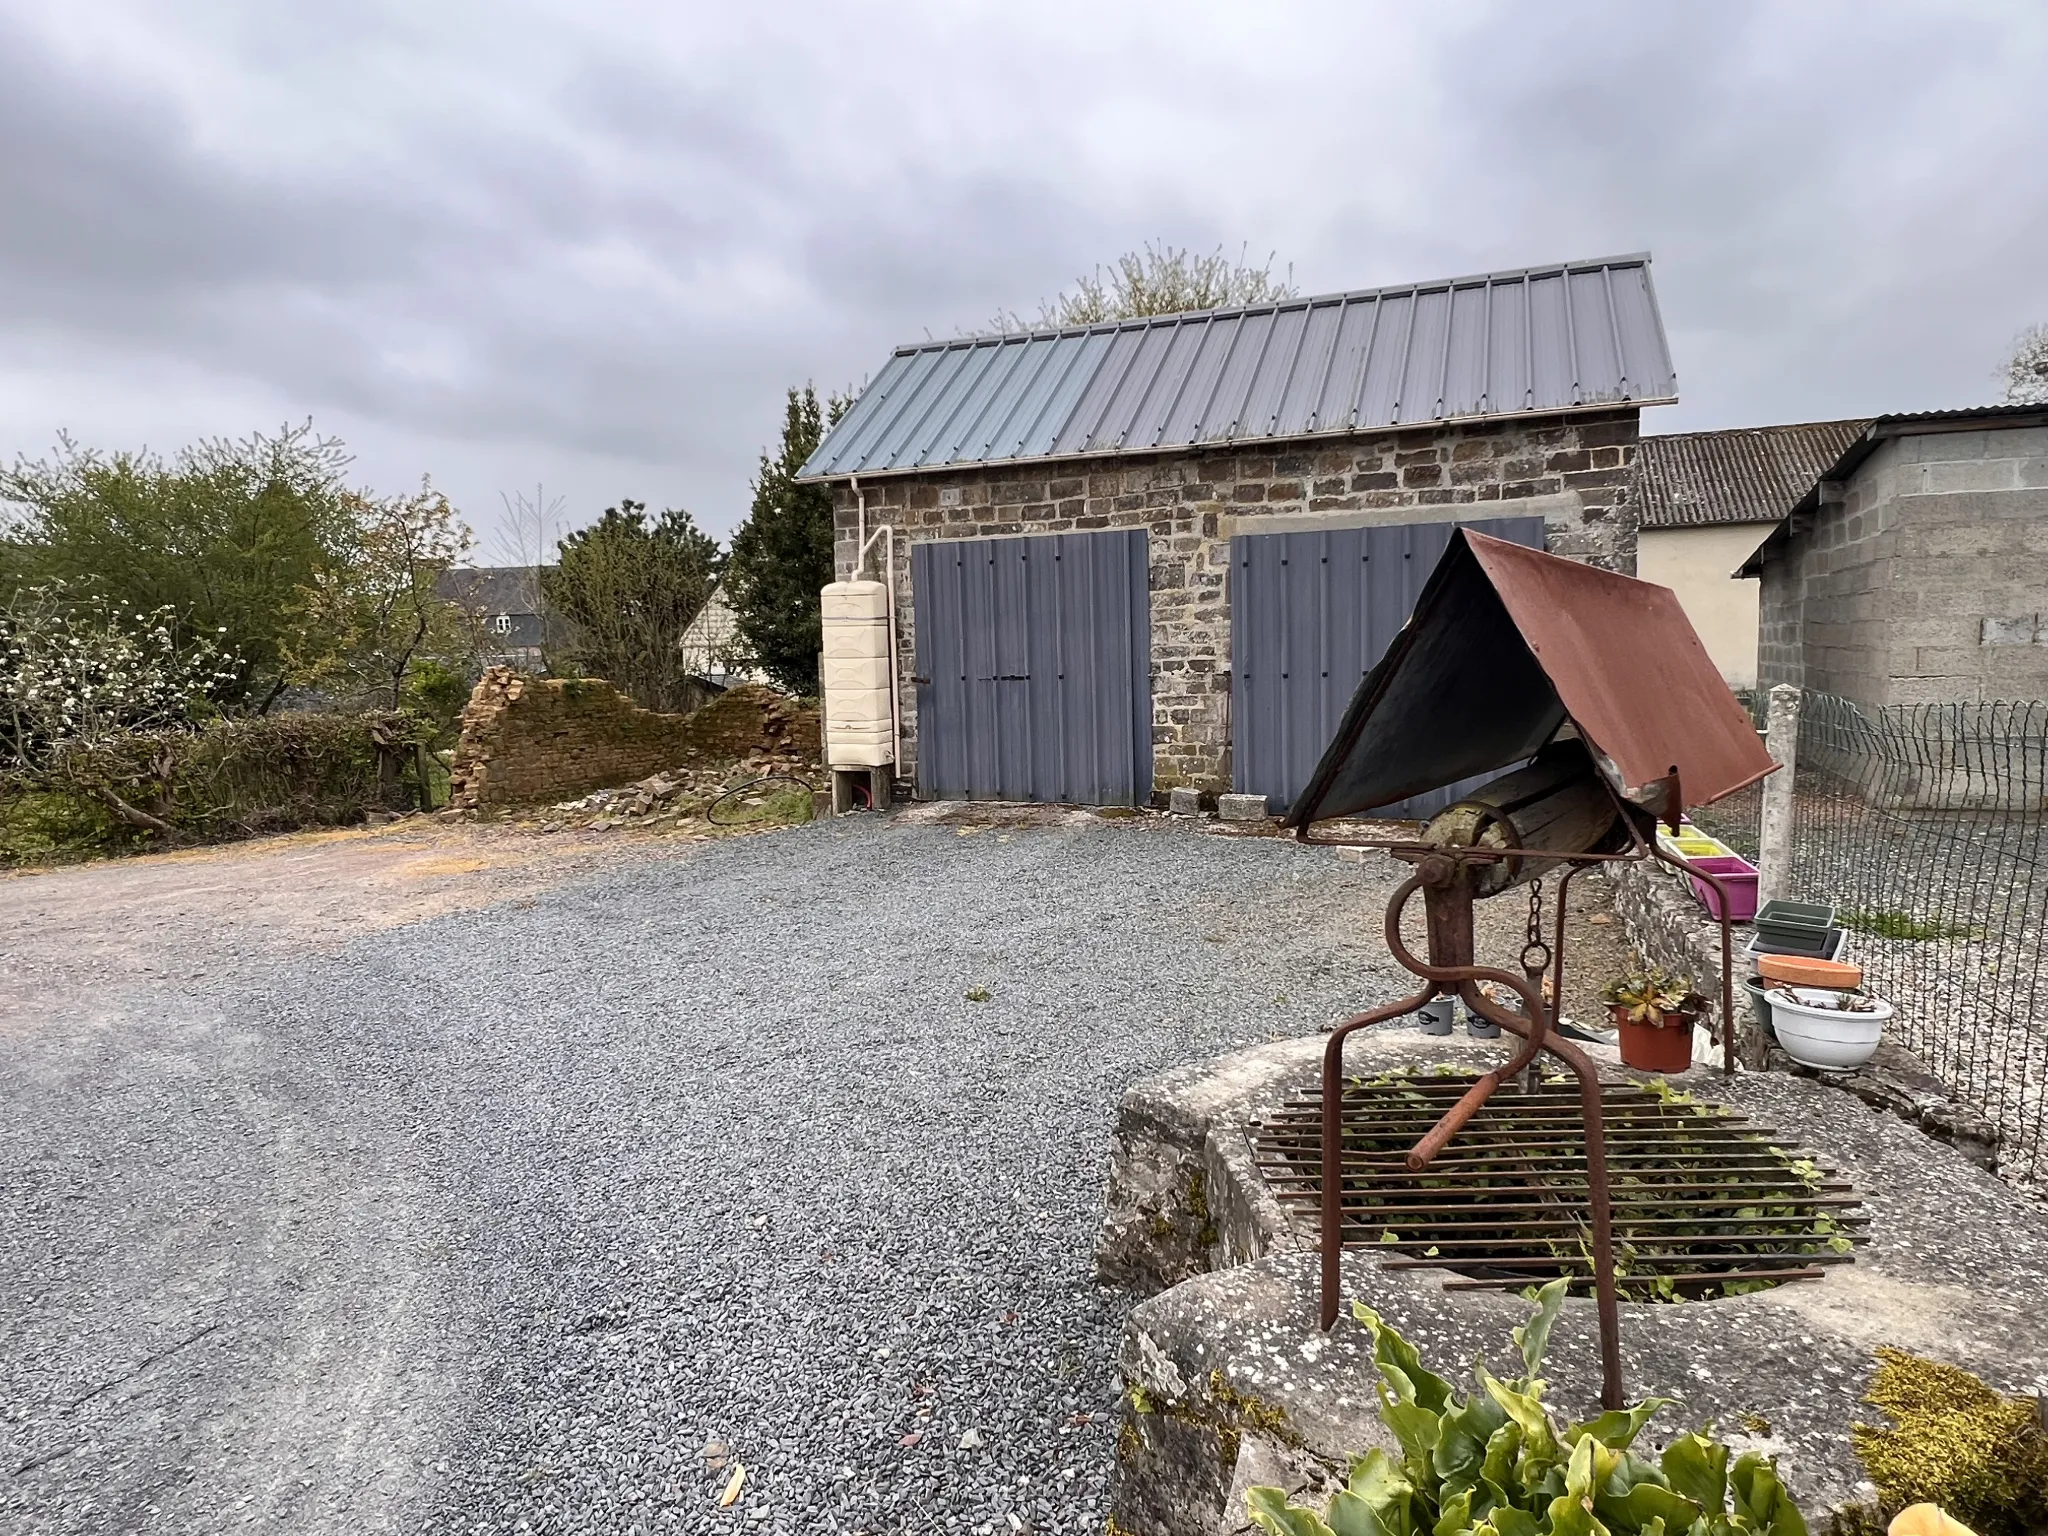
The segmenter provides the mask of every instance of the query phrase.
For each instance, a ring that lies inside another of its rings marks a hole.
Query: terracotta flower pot
[[[1662,1024],[1645,1024],[1631,1020],[1625,1007],[1616,1005],[1610,1008],[1610,1015],[1619,1032],[1620,1054],[1624,1064],[1636,1070],[1663,1073],[1683,1073],[1692,1065],[1692,1022],[1688,1015],[1666,1014]]]

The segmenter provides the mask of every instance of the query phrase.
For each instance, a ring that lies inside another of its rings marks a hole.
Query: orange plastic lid
[[[1778,954],[1766,954],[1758,957],[1758,972],[1765,980],[1838,990],[1852,990],[1862,986],[1863,972],[1859,965],[1814,957]]]

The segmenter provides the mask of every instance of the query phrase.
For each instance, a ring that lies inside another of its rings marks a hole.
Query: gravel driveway
[[[1090,1256],[1116,1095],[1135,1074],[1232,1044],[1305,1030],[1392,987],[1374,936],[1382,876],[1279,841],[1221,838],[1161,821],[1012,828],[861,819],[686,850],[656,850],[379,929],[327,919],[317,942],[250,926],[231,898],[281,855],[250,848],[223,858],[169,915],[92,904],[99,868],[0,884],[0,970],[14,1001],[0,1009],[0,1530],[44,1532],[723,1531],[1100,1531],[1112,1456],[1113,1352],[1125,1302],[1093,1286]],[[747,1467],[744,1495],[721,1512],[722,1455]]]

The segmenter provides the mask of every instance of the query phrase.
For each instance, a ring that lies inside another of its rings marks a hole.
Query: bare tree
[[[1220,246],[1208,255],[1195,255],[1186,249],[1148,242],[1141,251],[1124,253],[1106,272],[1101,266],[1077,279],[1071,291],[1042,302],[1038,319],[1029,322],[1014,312],[998,313],[991,328],[1000,333],[1084,325],[1145,316],[1254,305],[1296,297],[1290,265],[1283,276],[1273,274],[1274,254],[1262,264],[1250,264],[1247,247],[1233,261]]]
[[[2004,370],[2006,381],[2005,404],[2048,404],[2048,325],[2034,325],[2020,332],[2014,341],[2013,348]]]
[[[524,492],[499,493],[504,507],[503,525],[492,537],[489,551],[494,565],[520,571],[518,595],[531,612],[541,617],[544,653],[553,643],[541,571],[550,561],[563,534],[565,498],[548,495],[538,482],[530,498]]]

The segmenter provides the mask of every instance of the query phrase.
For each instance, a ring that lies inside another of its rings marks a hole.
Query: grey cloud
[[[65,33],[29,0],[0,3],[0,451],[40,446],[59,425],[109,445],[135,438],[117,390],[100,416],[62,421],[34,415],[36,360],[66,346],[97,367],[161,358],[222,386],[187,402],[191,435],[263,424],[228,418],[255,391],[293,413],[345,418],[365,468],[391,481],[452,462],[459,502],[488,515],[498,491],[558,455],[571,504],[585,515],[623,492],[695,507],[727,527],[791,382],[834,387],[871,375],[894,343],[981,326],[1000,308],[1029,313],[1079,272],[1149,238],[1276,251],[1309,289],[1339,288],[1649,246],[1687,400],[1649,423],[1654,430],[1960,402],[1988,397],[1998,347],[2024,322],[2048,318],[2047,126],[2024,83],[2048,75],[2048,26],[2026,9],[1936,6],[1413,8],[1103,6],[615,13],[606,8],[337,6],[312,14],[229,1],[185,19],[161,68],[137,45],[103,68],[80,37],[170,26],[159,9],[115,0],[71,0]]]

